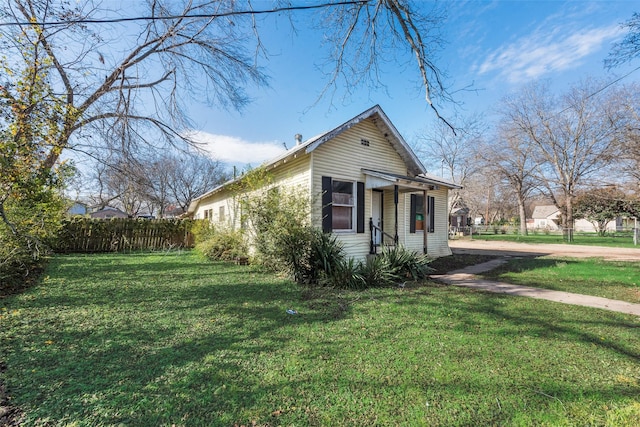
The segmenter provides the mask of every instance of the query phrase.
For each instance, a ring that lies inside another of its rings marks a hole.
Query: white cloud
[[[606,27],[574,30],[566,28],[546,26],[541,28],[529,35],[499,48],[488,56],[478,68],[478,73],[482,74],[494,72],[500,77],[513,83],[517,83],[538,78],[550,73],[571,69],[580,66],[584,58],[600,49],[605,42],[612,40],[620,35],[622,31],[618,24]]]
[[[201,148],[210,153],[212,158],[226,163],[240,165],[256,165],[282,154],[285,150],[282,143],[274,142],[250,142],[237,137],[232,136],[211,134],[203,131],[193,131],[188,134],[189,138],[201,144]]]

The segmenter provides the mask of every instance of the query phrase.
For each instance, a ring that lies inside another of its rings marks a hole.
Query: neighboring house
[[[437,257],[451,254],[448,244],[448,220],[447,211],[448,189],[462,187],[425,173],[425,168],[380,107],[376,105],[331,131],[298,144],[275,159],[262,165],[271,173],[273,187],[301,188],[309,192],[312,225],[336,236],[350,257],[361,259],[377,252],[381,245],[398,244],[408,249]],[[231,180],[194,200],[189,207],[188,214],[197,219],[206,219],[236,228],[243,227],[237,201],[243,195],[234,193]]]
[[[469,209],[465,207],[460,208],[454,208],[450,214],[450,226],[452,227],[461,228],[466,227],[470,225],[469,214]]]
[[[174,218],[178,218],[185,214],[184,210],[178,206],[172,205],[170,205],[164,212],[164,218],[167,219]]]
[[[115,218],[128,218],[128,215],[124,212],[120,211],[119,209],[107,206],[99,210],[90,214],[90,218],[106,219]]]
[[[532,221],[527,221],[528,228],[533,229],[544,229],[553,231],[560,230],[561,228],[560,210],[554,205],[541,205],[535,207],[532,213]],[[593,223],[585,219],[576,219],[574,222],[574,231],[583,232],[597,232],[597,230]],[[622,218],[619,217],[607,223],[606,228],[607,231],[615,231],[622,228]]]
[[[560,217],[560,211],[555,205],[541,205],[539,206],[535,206],[532,215],[532,222],[527,221],[527,225],[534,229],[543,229],[555,231],[559,229]]]

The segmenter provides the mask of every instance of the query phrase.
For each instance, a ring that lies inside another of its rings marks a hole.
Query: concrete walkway
[[[508,258],[499,258],[480,264],[471,266],[441,275],[432,275],[431,278],[450,285],[472,288],[490,292],[529,297],[570,304],[597,308],[640,316],[640,304],[631,303],[599,297],[530,287],[480,279],[476,275],[493,269],[507,262]]]

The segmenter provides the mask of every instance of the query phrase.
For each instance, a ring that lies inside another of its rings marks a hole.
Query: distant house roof
[[[452,210],[450,214],[450,215],[454,216],[461,215],[468,215],[470,210],[468,209],[470,208],[462,207],[461,208],[457,208]]]
[[[532,219],[547,219],[553,216],[557,216],[559,213],[559,209],[554,205],[541,205],[535,207],[532,214]]]
[[[127,218],[129,215],[114,207],[107,206],[102,209],[92,213],[89,215],[93,218]]]

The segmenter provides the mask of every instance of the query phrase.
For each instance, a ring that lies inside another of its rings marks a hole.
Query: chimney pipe
[[[302,135],[298,133],[294,136],[296,143],[296,145],[300,145],[302,142]]]

